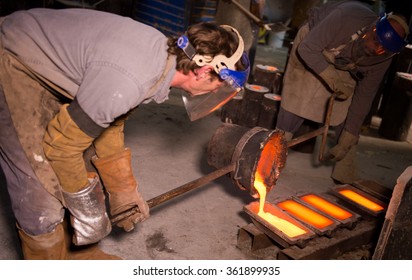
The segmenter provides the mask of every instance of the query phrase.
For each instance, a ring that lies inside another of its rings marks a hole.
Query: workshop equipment
[[[263,100],[261,104],[260,112],[258,122],[258,126],[261,127],[269,129],[275,129],[276,125],[277,118],[280,107],[281,100],[281,96],[277,94],[271,93],[266,93],[268,94],[264,94]]]
[[[279,71],[279,69],[273,66],[260,64],[257,64],[255,68],[254,67],[253,78],[253,84],[260,85],[265,87],[269,89],[269,92],[276,94],[280,94],[281,84],[282,86],[283,73]]]
[[[287,19],[286,23],[265,23],[263,20],[256,16],[246,8],[241,5],[237,0],[231,0],[231,4],[232,3],[238,8],[247,16],[255,22],[258,26],[263,28],[268,31],[281,30],[289,30],[290,28],[286,26],[290,25],[291,19]]]
[[[223,123],[216,131],[209,143],[207,152],[208,156],[208,164],[218,169],[213,172],[158,196],[147,201],[150,209],[174,198],[206,184],[224,175],[229,174],[234,183],[242,190],[248,190],[251,196],[257,197],[257,193],[254,187],[254,181],[257,171],[263,179],[268,192],[273,188],[286,162],[287,149],[292,146],[322,134],[326,138],[329,127],[329,119],[333,107],[334,95],[332,95],[330,99],[327,117],[323,127],[313,132],[303,135],[296,139],[286,142],[283,131],[277,130],[271,130],[260,127],[250,128],[233,124]],[[112,225],[124,219],[138,212],[138,208],[134,207],[111,218]],[[327,144],[324,138],[322,145]],[[321,147],[321,152],[324,153],[324,147]]]
[[[238,116],[238,120],[237,124],[248,127],[253,127],[257,126],[261,109],[261,105],[264,98],[264,94],[269,93],[269,89],[265,87],[260,85],[250,84],[246,84],[244,89],[242,101],[240,111],[240,115]]]
[[[257,192],[254,186],[255,177],[257,172],[264,180],[264,184],[267,188],[269,192],[276,183],[281,171],[285,165],[287,153],[287,144],[285,140],[283,131],[275,130],[270,130],[259,127],[249,128],[233,124],[229,124],[225,123],[218,127],[208,144],[207,159],[209,165],[218,169],[231,163],[234,163],[236,168],[230,173],[230,176],[236,186],[243,190],[248,190],[251,196],[258,197]]]

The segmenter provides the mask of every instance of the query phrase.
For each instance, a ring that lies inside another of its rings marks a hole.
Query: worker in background
[[[110,233],[112,228],[110,217],[137,206],[140,211],[116,224],[127,232],[132,231],[135,225],[149,217],[149,207],[140,193],[131,166],[131,150],[125,147],[123,130],[128,114],[140,104],[152,102],[161,103],[167,100],[171,86],[185,90],[184,102],[191,121],[199,119],[220,107],[241,90],[249,74],[249,62],[244,50],[243,41],[237,30],[229,26],[218,26],[207,22],[190,26],[184,35],[169,39],[155,29],[125,17],[98,11],[81,9],[50,10],[41,8],[16,12],[1,19],[0,96],[0,163],[5,175],[23,253],[25,259],[119,259],[98,249],[98,242]],[[98,173],[87,169],[83,155],[90,146],[96,151],[92,161]],[[70,216],[70,226],[65,228],[65,216]],[[105,205],[105,194],[108,194],[108,212]],[[66,239],[69,228],[74,234]]]
[[[286,69],[283,84],[281,106],[277,121],[277,128],[285,131],[285,135],[288,140],[292,138],[302,124],[305,119],[313,121],[320,124],[324,123],[328,101],[333,93],[336,96],[330,121],[330,125],[335,127],[337,144],[331,148],[325,158],[335,163],[331,177],[336,181],[342,183],[351,183],[358,178],[354,162],[360,130],[365,117],[368,113],[385,73],[390,65],[392,59],[406,44],[405,39],[408,33],[409,29],[405,18],[399,15],[389,14],[378,16],[365,4],[355,1],[340,1],[309,9],[307,21],[302,25],[295,37]]]

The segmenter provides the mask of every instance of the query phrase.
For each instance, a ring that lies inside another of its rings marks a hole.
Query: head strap
[[[200,66],[208,65],[214,68],[215,72],[219,74],[221,70],[227,68],[231,70],[236,70],[235,66],[242,56],[244,49],[244,44],[243,40],[238,31],[234,28],[228,25],[221,25],[221,27],[228,31],[233,32],[237,35],[238,41],[238,46],[236,50],[230,58],[224,55],[220,54],[213,57],[196,54],[193,59],[199,67]]]
[[[238,40],[238,46],[236,50],[232,56],[228,57],[222,54],[217,55],[213,57],[210,56],[197,54],[195,49],[189,41],[188,37],[185,35],[180,36],[177,41],[177,45],[182,49],[188,58],[194,61],[197,65],[201,67],[207,65],[212,66],[215,72],[219,74],[221,70],[226,68],[232,70],[236,71],[236,64],[241,58],[243,54],[244,50],[244,44],[243,40],[238,31],[234,28],[228,25],[221,25],[221,27],[230,32],[234,32],[237,36]]]

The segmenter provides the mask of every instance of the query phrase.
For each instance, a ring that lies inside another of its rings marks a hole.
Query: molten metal
[[[293,200],[285,200],[285,201],[278,203],[277,206],[303,221],[319,229],[322,229],[334,224],[334,221],[322,215],[303,205]]]
[[[305,202],[319,210],[341,221],[345,220],[353,216],[351,213],[334,204],[319,196],[312,194],[311,194],[300,197],[300,199]]]
[[[261,182],[266,188],[265,194],[270,191],[274,187],[269,183],[274,181],[267,179],[274,178],[278,179],[280,175],[280,171],[283,169],[286,155],[285,151],[286,149],[286,145],[284,141],[283,134],[276,133],[271,136],[269,140],[264,146],[257,164],[255,175],[254,184],[257,182]]]
[[[256,175],[254,186],[258,192],[260,197],[259,210],[257,215],[282,232],[289,237],[293,238],[307,233],[307,231],[289,221],[288,221],[277,216],[273,213],[265,212],[266,187],[257,173]]]
[[[354,191],[347,189],[343,189],[339,191],[340,194],[362,206],[366,208],[375,212],[378,212],[383,210],[384,208],[380,205],[372,201],[358,193]]]

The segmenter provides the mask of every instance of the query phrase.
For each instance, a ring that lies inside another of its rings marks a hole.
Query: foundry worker
[[[335,127],[337,143],[324,157],[335,163],[332,174],[334,180],[341,183],[350,183],[357,179],[356,169],[354,165],[355,154],[361,127],[365,117],[369,112],[375,96],[394,55],[398,53],[406,44],[405,39],[409,29],[404,17],[392,14],[387,14],[379,17],[364,4],[357,1],[341,1],[313,8],[308,11],[308,18],[299,30],[295,38],[286,69],[283,83],[281,109],[278,116],[276,128],[284,130],[287,140],[291,139],[305,119],[313,121],[320,124],[324,123],[329,100],[332,94],[336,96],[330,121],[330,125]]]
[[[171,87],[183,89],[189,95],[184,97],[184,102],[191,121],[201,118],[224,104],[242,88],[249,75],[249,60],[243,49],[243,40],[234,28],[206,23],[191,26],[183,36],[169,39],[155,29],[126,17],[85,9],[33,9],[25,11],[19,11],[1,19],[0,98],[0,163],[6,177],[7,186],[25,259],[109,259],[118,257],[108,255],[98,249],[97,243],[111,232],[112,226],[108,218],[137,206],[140,211],[116,224],[127,232],[131,231],[135,225],[149,217],[149,207],[138,190],[138,185],[131,168],[131,150],[125,147],[123,130],[128,114],[140,104],[152,102],[161,103],[167,99]],[[65,215],[69,215],[73,235],[69,237],[79,250],[77,256],[67,248],[71,244],[65,243]],[[96,151],[92,161],[98,174],[86,168],[84,153],[91,146]],[[108,208],[106,213],[105,198],[102,186],[108,195]]]

